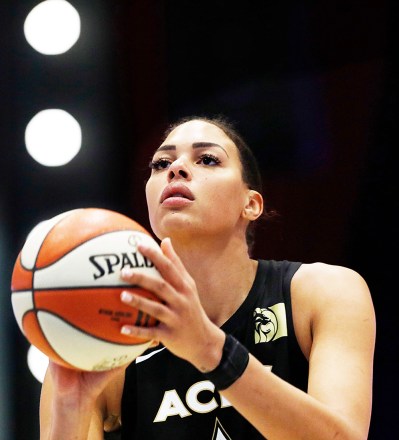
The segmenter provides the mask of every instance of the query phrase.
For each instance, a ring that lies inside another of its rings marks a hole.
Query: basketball
[[[158,244],[146,229],[129,217],[111,210],[96,208],[78,208],[60,214],[35,226],[28,235],[14,265],[11,282],[11,302],[16,321],[26,339],[54,362],[73,369],[88,371],[104,371],[129,363],[142,353],[152,341],[131,338],[119,332],[123,324],[132,325],[153,326],[158,324],[155,319],[121,302],[120,295],[123,290],[128,289],[153,300],[160,301],[154,294],[137,286],[130,285],[120,279],[120,270],[125,267],[135,268],[160,276],[153,263],[139,253],[137,247],[139,243],[158,248]]]

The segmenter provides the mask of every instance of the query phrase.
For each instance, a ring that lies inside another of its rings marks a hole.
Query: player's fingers
[[[133,337],[142,339],[147,341],[157,339],[159,334],[159,331],[157,331],[157,326],[153,327],[146,327],[134,326],[124,325],[121,329],[121,333],[125,335]]]
[[[145,246],[140,245],[139,249],[141,253],[152,261],[163,278],[165,279],[175,287],[177,291],[186,291],[187,287],[192,288],[194,283],[181,261],[175,252],[171,244],[170,239],[164,239],[161,245],[163,253],[161,253],[155,249]]]
[[[161,248],[164,254],[165,255],[170,259],[175,266],[176,268],[179,272],[186,271],[186,270],[181,260],[177,254],[176,253],[174,249],[170,238],[165,238],[161,243]]]
[[[167,323],[170,313],[168,309],[165,305],[161,303],[127,291],[123,291],[121,294],[121,298],[122,302],[143,312],[148,314],[159,321]]]
[[[126,281],[134,285],[140,286],[141,288],[149,291],[154,293],[158,298],[167,303],[171,302],[176,293],[172,286],[164,279],[156,275],[145,273],[141,271],[136,269],[124,268],[121,272],[121,278]]]

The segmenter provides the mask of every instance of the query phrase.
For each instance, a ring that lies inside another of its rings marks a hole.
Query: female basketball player
[[[42,391],[40,414],[42,440],[103,439],[105,431],[121,433],[122,439],[312,439],[365,440],[368,436],[372,399],[372,382],[375,335],[375,315],[368,287],[359,274],[347,268],[320,263],[306,264],[252,259],[249,250],[251,227],[264,211],[257,166],[246,144],[227,122],[220,119],[193,118],[182,122],[169,131],[151,161],[151,175],[145,187],[151,228],[161,242],[161,252],[141,247],[140,251],[154,262],[162,276],[162,281],[131,269],[120,274],[125,280],[154,292],[163,300],[162,304],[141,298],[128,291],[121,294],[121,301],[152,315],[160,321],[156,328],[122,327],[123,333],[160,342],[127,367],[100,373],[76,372],[50,363]]]

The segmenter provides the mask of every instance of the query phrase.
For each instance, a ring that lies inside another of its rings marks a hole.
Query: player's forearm
[[[65,399],[55,397],[51,404],[49,413],[41,416],[40,429],[40,440],[98,440],[102,439],[101,430],[96,434],[96,430],[91,427],[93,421],[96,417],[95,412],[95,402],[89,401],[79,405],[77,402],[69,402]]]
[[[267,438],[271,440],[286,439],[288,438],[292,440],[298,439],[319,440],[327,439],[342,440],[363,440],[367,438],[367,434],[357,431],[351,427],[349,422],[311,396],[287,383],[268,370],[251,355],[250,360],[246,369],[241,377],[232,385],[221,393],[241,414]]]

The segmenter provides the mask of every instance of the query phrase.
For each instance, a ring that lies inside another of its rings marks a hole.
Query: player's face
[[[237,148],[221,129],[212,124],[202,121],[194,120],[184,123],[173,130],[154,154],[151,165],[152,171],[146,186],[146,194],[151,226],[155,234],[160,238],[179,235],[189,235],[191,239],[204,237],[210,234],[222,238],[225,234],[245,233],[246,221],[241,217],[246,201],[248,189],[242,178],[242,168]]]

